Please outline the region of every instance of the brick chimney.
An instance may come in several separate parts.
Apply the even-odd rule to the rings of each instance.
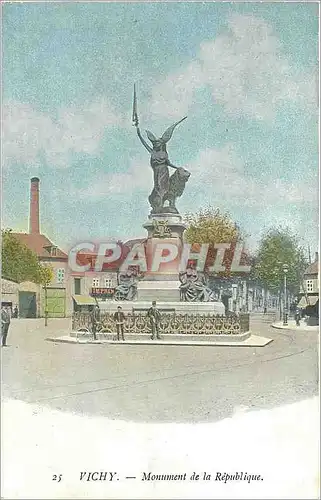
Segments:
[[[30,209],[29,232],[31,234],[39,234],[40,231],[39,226],[39,184],[40,180],[36,177],[31,178],[30,199]]]

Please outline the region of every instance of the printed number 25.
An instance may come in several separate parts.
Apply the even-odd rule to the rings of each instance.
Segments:
[[[55,481],[60,482],[62,478],[62,474],[57,475],[59,476],[55,475],[53,475],[52,480]]]

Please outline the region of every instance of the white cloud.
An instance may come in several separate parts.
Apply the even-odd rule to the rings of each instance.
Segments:
[[[230,212],[235,219],[243,221],[243,228],[247,234],[251,235],[249,242],[251,248],[255,247],[260,236],[271,227],[288,227],[299,237],[301,244],[306,245],[308,241],[317,247],[318,221],[318,184],[314,178],[303,180],[285,180],[278,177],[274,178],[269,174],[259,179],[255,178],[247,166],[236,154],[231,143],[221,149],[208,149],[200,152],[194,160],[186,167],[192,174],[187,187],[187,195],[191,195],[191,207],[200,207],[207,203]]]
[[[204,198],[210,203],[235,207],[244,207],[261,211],[281,210],[286,206],[307,204],[317,206],[318,190],[313,180],[304,182],[287,181],[269,176],[260,180],[254,178],[252,173],[248,171],[246,165],[235,152],[231,143],[220,149],[206,149],[199,152],[193,161],[185,167],[192,173],[186,189],[185,199],[190,198],[193,205],[198,202],[198,196],[202,205]],[[78,190],[76,194],[91,199],[97,199],[114,194],[121,194],[129,196],[138,191],[149,194],[153,185],[153,173],[146,158],[142,161],[138,157],[131,164],[128,170],[123,173],[108,173],[98,178],[88,187]]]
[[[273,118],[279,104],[289,101],[304,106],[317,106],[317,73],[304,73],[291,66],[282,51],[280,44],[271,27],[264,21],[251,16],[235,14],[230,17],[228,24],[228,31],[220,35],[213,40],[202,43],[200,47],[197,59],[193,61],[158,84],[154,89],[150,106],[151,113],[164,116],[178,117],[187,113],[193,102],[195,91],[199,89],[208,88],[213,96],[213,101],[224,106],[226,112],[235,116],[244,115],[260,120],[269,120]]]
[[[58,111],[57,119],[55,120],[44,113],[35,110],[29,105],[10,100],[3,105],[3,129],[2,133],[3,141],[2,152],[4,165],[14,162],[18,162],[36,167],[45,159],[48,165],[55,167],[69,167],[72,153],[82,153],[93,155],[99,151],[100,143],[107,128],[121,124],[121,119],[112,109],[105,99],[101,98],[80,108],[63,108]]]
[[[219,202],[226,201],[231,205],[237,205],[257,208],[274,207],[278,205],[297,204],[307,203],[316,205],[318,195],[318,191],[312,180],[304,182],[287,181],[269,176],[260,180],[254,178],[251,172],[247,171],[247,167],[234,151],[231,143],[220,149],[209,149],[200,151],[197,157],[186,167],[191,173],[191,182],[195,191],[199,190],[205,198],[219,200]]]
[[[107,173],[102,175],[87,188],[77,190],[77,196],[81,196],[92,199],[97,199],[105,197],[109,195],[118,194],[134,193],[136,191],[148,192],[151,191],[153,184],[152,180],[153,176],[152,170],[147,160],[141,161],[138,159],[132,162],[128,170],[123,173]]]
[[[186,114],[193,100],[194,92],[203,86],[205,83],[201,65],[196,61],[190,63],[187,67],[182,69],[174,74],[170,75],[162,82],[154,87],[152,93],[151,104],[148,105],[150,114],[159,115],[169,117],[179,117]]]

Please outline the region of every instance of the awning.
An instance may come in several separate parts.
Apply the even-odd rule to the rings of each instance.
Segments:
[[[302,296],[300,300],[297,306],[297,307],[301,308],[305,308],[309,306],[313,306],[318,302],[319,298],[319,296],[308,296],[308,303],[305,296]]]
[[[73,298],[75,301],[77,305],[95,305],[96,303],[95,299],[93,297],[84,295],[74,295]]]

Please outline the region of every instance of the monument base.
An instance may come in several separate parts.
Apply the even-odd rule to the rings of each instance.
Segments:
[[[171,280],[171,281],[150,280],[142,281],[138,282],[137,289],[137,301],[152,301],[154,300],[158,302],[176,302],[180,301],[180,289],[179,291],[180,282]]]
[[[193,315],[197,314],[216,315],[225,315],[225,307],[223,303],[219,301],[215,302],[191,302],[169,301],[157,301],[157,307],[160,312]],[[152,299],[149,298],[145,300],[133,301],[112,301],[98,302],[101,312],[112,313],[117,311],[117,307],[121,306],[124,313],[141,313],[146,312],[151,307]]]

